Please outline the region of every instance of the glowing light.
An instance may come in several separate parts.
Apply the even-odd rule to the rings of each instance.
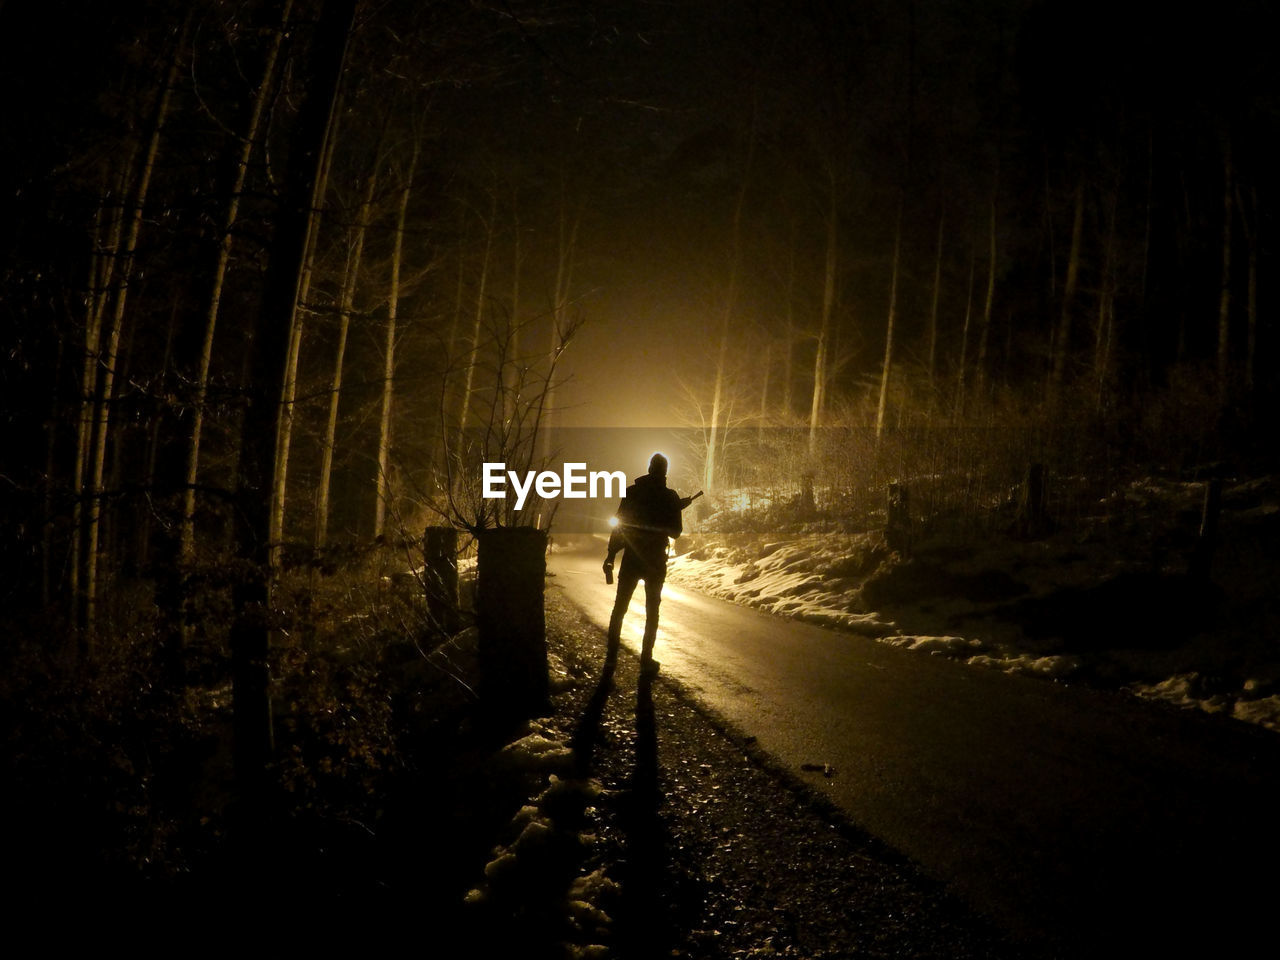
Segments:
[[[608,524],[611,528],[616,528],[619,522],[617,516],[609,517]]]

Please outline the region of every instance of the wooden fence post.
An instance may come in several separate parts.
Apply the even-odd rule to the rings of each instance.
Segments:
[[[906,484],[898,481],[892,481],[888,485],[887,519],[885,533],[885,540],[890,549],[905,557],[910,553],[912,533],[909,503],[909,490]]]
[[[457,560],[458,548],[458,532],[452,527],[429,527],[425,529],[423,550],[424,554],[423,582],[429,622],[446,636],[456,633],[459,626],[459,586]]]
[[[1016,523],[1017,534],[1029,540],[1041,536],[1049,529],[1045,509],[1045,467],[1039,463],[1030,463],[1019,493]]]
[[[1189,574],[1196,579],[1207,581],[1209,577],[1212,555],[1214,550],[1221,505],[1222,478],[1212,478],[1206,488],[1200,528],[1189,567]]]

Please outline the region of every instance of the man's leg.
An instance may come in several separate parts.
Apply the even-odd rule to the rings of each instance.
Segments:
[[[659,619],[659,610],[661,599],[661,593],[665,579],[664,574],[654,574],[645,577],[646,611],[646,621],[642,644],[641,661],[642,668],[652,662]]]
[[[622,624],[639,579],[634,571],[629,571],[624,563],[618,575],[618,586],[608,632],[607,662],[612,663],[618,654]]]

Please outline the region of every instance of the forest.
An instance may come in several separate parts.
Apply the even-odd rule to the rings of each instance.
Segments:
[[[554,526],[553,512],[482,499],[481,463],[503,461],[522,472],[558,462],[556,432],[670,427],[689,439],[681,484],[706,491],[705,518],[747,497],[771,503],[769,518],[873,524],[887,481],[910,479],[915,517],[984,537],[994,507],[1038,464],[1060,520],[1129,478],[1261,474],[1276,470],[1275,187],[1280,107],[1271,5],[1231,0],[1192,19],[1149,6],[1042,0],[835,3],[822,0],[219,0],[9,1],[0,5],[4,173],[0,218],[4,654],[3,705],[9,802],[29,822],[76,823],[41,869],[90,858],[102,876],[178,876],[215,860],[239,809],[251,837],[265,806],[354,819],[378,783],[405,773],[404,729],[435,743],[435,716],[468,692],[435,651],[458,631],[420,603],[424,531],[456,531],[455,565],[488,529]],[[591,466],[640,471],[642,461]]]

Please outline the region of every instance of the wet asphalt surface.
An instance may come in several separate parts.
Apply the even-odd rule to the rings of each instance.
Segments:
[[[1226,719],[1189,714],[1113,693],[1008,676],[777,618],[668,587],[657,651],[663,672],[638,704],[633,658],[624,655],[598,723],[606,749],[594,751],[592,766],[622,790],[627,777],[649,785],[653,814],[641,825],[659,832],[642,844],[661,864],[641,874],[682,876],[723,891],[686,896],[674,887],[679,948],[711,957],[740,955],[706,945],[739,934],[750,950],[789,949],[799,956],[1093,956],[1114,952],[1230,948],[1265,935],[1277,888],[1271,867],[1280,851],[1280,747],[1274,735]],[[556,618],[572,623],[584,677],[598,675],[611,590],[597,584],[598,557],[560,554],[552,564]],[[623,642],[637,638],[644,614],[633,607]]]

